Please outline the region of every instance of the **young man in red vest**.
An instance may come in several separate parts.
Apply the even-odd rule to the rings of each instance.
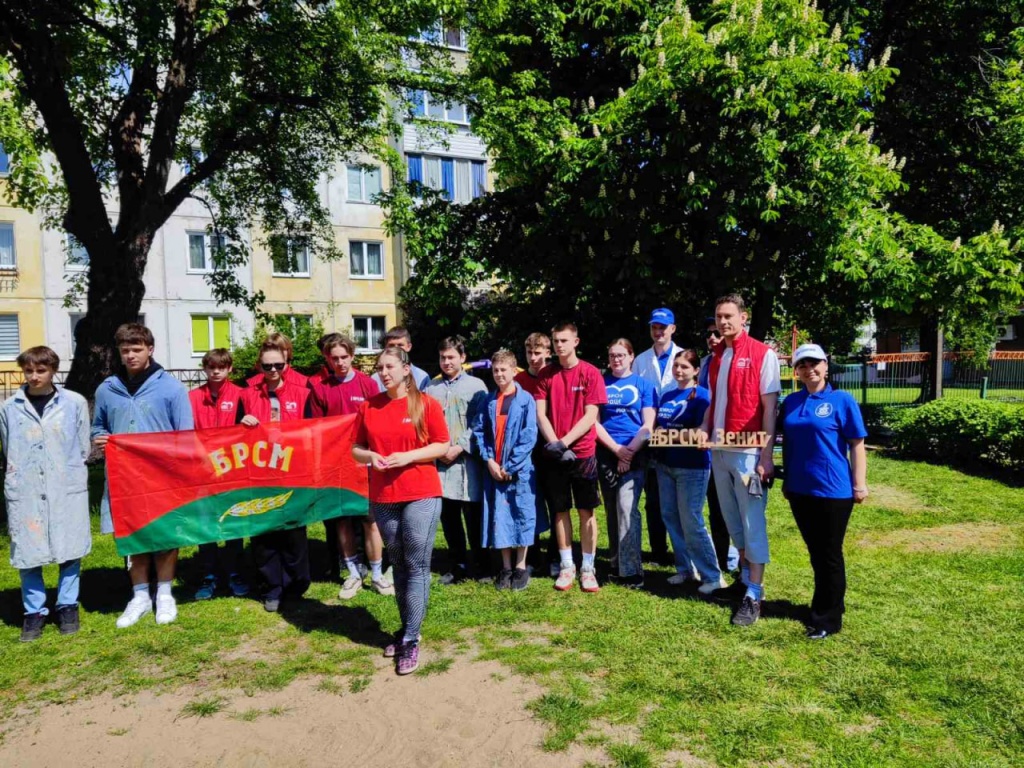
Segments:
[[[240,399],[243,390],[228,379],[233,371],[233,357],[228,349],[219,348],[210,350],[203,357],[202,364],[207,380],[205,384],[189,392],[195,430],[234,426]],[[201,544],[197,550],[204,570],[204,579],[195,596],[196,601],[210,599],[215,595],[217,587],[217,574],[220,569],[228,574],[228,581],[231,592],[238,598],[248,594],[249,586],[239,570],[243,553],[243,539],[234,539],[224,542],[223,550],[215,543]]]
[[[730,294],[717,299],[714,319],[723,340],[713,349],[709,372],[710,405],[701,430],[716,443],[722,434],[760,432],[774,435],[777,405],[781,384],[778,357],[767,345],[750,337],[744,329],[749,317],[740,295]],[[767,501],[767,486],[774,474],[771,442],[763,448],[717,448],[712,450],[712,468],[723,516],[732,539],[740,553],[743,582],[746,586],[743,602],[731,621],[738,626],[751,626],[760,616],[765,566],[769,560],[765,512]]]

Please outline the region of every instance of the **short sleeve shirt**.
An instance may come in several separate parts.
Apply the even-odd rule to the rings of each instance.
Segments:
[[[601,406],[607,402],[607,395],[602,375],[596,367],[581,360],[575,367],[564,369],[557,362],[544,368],[540,374],[540,381],[534,398],[547,403],[547,416],[557,436],[564,436],[583,418],[586,406],[591,405]],[[579,459],[593,457],[596,451],[596,426],[592,428],[569,447]]]
[[[381,393],[364,402],[358,411],[353,433],[355,443],[386,457],[394,453],[414,450],[436,442],[449,443],[449,437],[442,406],[428,395],[421,394],[427,437],[426,442],[420,439],[409,415],[408,397],[393,399],[386,393]],[[416,463],[382,472],[370,469],[369,498],[372,503],[397,503],[441,496],[441,483],[433,461],[425,463]]]
[[[631,442],[643,425],[642,408],[657,408],[655,391],[651,383],[637,374],[620,378],[608,373],[603,379],[607,397],[607,403],[601,407],[601,422],[608,435],[620,445],[626,445]]]
[[[784,450],[785,488],[790,492],[818,497],[847,499],[853,497],[853,486],[848,455],[850,440],[866,438],[867,434],[859,407],[850,394],[827,385],[822,392],[811,396],[805,389],[787,396],[783,402],[781,418]]]
[[[698,386],[681,390],[677,388],[662,395],[658,408],[656,424],[659,428],[674,429],[695,429],[700,427],[707,409],[710,404],[710,393],[706,388]],[[686,447],[656,449],[656,458],[659,463],[671,468],[704,469],[710,467],[710,451]]]

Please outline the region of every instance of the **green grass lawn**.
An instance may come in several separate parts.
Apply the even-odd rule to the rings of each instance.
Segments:
[[[537,578],[524,593],[501,593],[481,584],[435,587],[425,632],[424,673],[444,674],[454,655],[471,652],[500,662],[540,683],[546,692],[530,706],[549,728],[544,748],[559,751],[575,741],[602,746],[615,766],[671,765],[682,751],[715,765],[916,766],[1019,766],[1024,748],[1024,614],[1019,593],[1024,582],[1024,491],[949,469],[870,456],[871,499],[854,513],[848,540],[848,609],[845,632],[818,644],[805,640],[800,619],[810,598],[811,576],[806,553],[781,494],[773,492],[769,508],[773,561],[768,570],[765,618],[749,630],[730,627],[731,606],[703,601],[667,586],[668,568],[648,570],[648,593],[606,587],[597,595],[555,593],[548,578]],[[205,603],[187,602],[199,575],[193,562],[183,561],[179,622],[161,629],[148,619],[132,629],[116,631],[113,623],[129,595],[126,580],[108,537],[97,537],[83,574],[83,629],[77,637],[61,638],[51,626],[39,643],[19,645],[20,603],[16,571],[0,568],[0,733],[11,718],[31,718],[31,707],[108,692],[118,694],[195,685],[197,712],[230,688],[253,692],[281,688],[299,676],[313,676],[324,691],[358,691],[373,683],[370,659],[398,622],[394,600],[366,593],[340,606],[333,583],[315,582],[307,600],[280,616],[266,614],[257,601],[224,598]],[[323,559],[323,542],[315,542],[314,558]]]

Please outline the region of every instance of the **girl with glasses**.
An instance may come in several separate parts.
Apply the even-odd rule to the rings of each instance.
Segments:
[[[634,353],[631,342],[620,337],[608,347],[608,372],[604,378],[608,402],[600,407],[600,419],[597,425],[599,477],[606,509],[613,581],[630,588],[643,587],[643,574],[641,562],[641,523],[639,503],[647,468],[647,455],[644,449],[654,426],[656,411],[656,396],[654,387],[648,380],[633,372]]]
[[[237,414],[237,422],[251,428],[261,423],[291,421],[305,418],[309,389],[286,380],[289,367],[286,355],[291,343],[275,333],[276,338],[268,337],[260,347],[258,367],[262,374],[262,379],[241,392]],[[254,536],[251,541],[254,561],[264,581],[263,602],[265,610],[276,613],[279,609],[281,600],[285,595],[298,597],[305,593],[311,583],[306,526]]]

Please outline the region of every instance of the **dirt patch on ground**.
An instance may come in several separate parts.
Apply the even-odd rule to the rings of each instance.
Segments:
[[[988,552],[999,551],[1017,546],[1019,536],[1015,529],[1009,526],[986,522],[964,523],[917,529],[903,529],[882,534],[870,534],[863,536],[860,542],[866,546],[896,548],[909,552],[946,553],[969,552]]]
[[[442,672],[399,679],[382,658],[366,686],[330,686],[315,678],[299,680],[280,691],[248,696],[241,692],[191,688],[163,695],[145,693],[115,698],[108,694],[70,705],[50,706],[6,722],[0,737],[0,765],[19,766],[135,766],[208,766],[248,768],[337,765],[399,765],[417,768],[499,768],[575,766],[607,760],[602,751],[579,746],[552,755],[540,749],[547,727],[529,714],[524,705],[544,692],[538,685],[514,675],[495,662],[474,662],[460,655]]]
[[[928,510],[931,508],[912,492],[896,487],[884,485],[871,485],[869,494],[866,504],[871,506],[894,510],[907,514],[917,514]]]

